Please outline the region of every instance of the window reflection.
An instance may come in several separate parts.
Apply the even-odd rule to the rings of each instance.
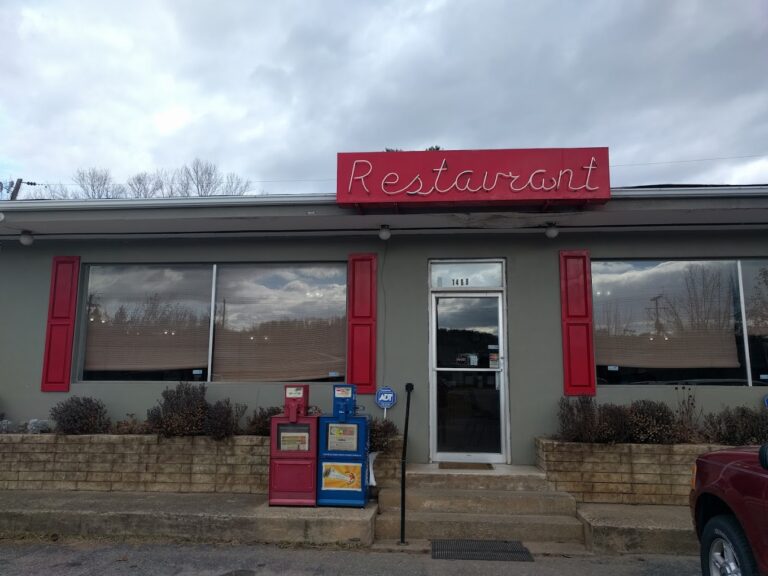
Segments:
[[[211,266],[119,265],[112,266],[94,265],[89,267],[86,328],[86,346],[83,378],[87,380],[206,380],[210,316]]]
[[[296,264],[286,265],[256,264],[240,265],[218,266],[213,368],[213,379],[228,381],[342,381],[345,375],[346,353],[346,266],[342,264]]]
[[[441,368],[499,368],[499,318],[498,299],[494,297],[438,297],[436,310],[437,330],[436,342],[437,348],[437,366]]]
[[[478,452],[497,453],[501,452],[501,421],[499,395],[497,384],[498,373],[492,372],[454,372],[438,371],[437,376],[437,447],[439,452]]]
[[[736,262],[706,261],[616,261],[612,262],[592,262],[595,349],[598,381],[603,384],[646,383],[676,384],[684,381],[689,383],[737,385],[746,384],[737,269]]]
[[[742,261],[742,273],[744,288],[747,328],[753,385],[768,385],[768,261]]]

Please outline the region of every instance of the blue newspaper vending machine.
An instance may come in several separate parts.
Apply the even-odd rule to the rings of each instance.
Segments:
[[[318,440],[319,440],[317,506],[337,506],[364,507],[367,501],[368,467],[368,418],[364,416],[357,416],[356,387],[351,384],[338,384],[333,387],[333,416],[320,416]]]

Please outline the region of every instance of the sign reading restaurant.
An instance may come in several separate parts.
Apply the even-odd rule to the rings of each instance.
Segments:
[[[345,205],[356,204],[443,204],[525,203],[529,204],[553,202],[561,203],[604,202],[610,199],[608,148],[599,148],[427,151],[407,152],[338,153],[337,203]]]

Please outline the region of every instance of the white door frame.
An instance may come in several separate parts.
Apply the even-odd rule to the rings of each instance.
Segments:
[[[430,392],[430,459],[434,462],[446,461],[455,462],[508,463],[509,445],[508,433],[509,429],[508,386],[506,363],[506,354],[505,291],[503,287],[498,289],[460,290],[430,290],[429,362]],[[440,371],[471,371],[496,372],[499,386],[501,453],[493,453],[437,452],[437,380],[436,353],[436,305],[438,297],[496,297],[499,304],[499,369],[449,369]],[[459,262],[472,262],[481,260],[462,260]],[[502,261],[502,272],[505,273]]]

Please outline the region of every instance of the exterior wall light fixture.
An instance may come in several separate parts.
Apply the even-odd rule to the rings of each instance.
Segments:
[[[390,229],[388,225],[381,225],[378,233],[378,237],[383,241],[388,241],[391,237],[391,233]]]
[[[545,235],[548,239],[553,239],[557,238],[559,234],[559,230],[555,223],[549,223],[544,231]]]
[[[21,245],[26,246],[31,246],[34,242],[34,237],[32,233],[28,231],[22,231],[19,237],[19,241]]]

